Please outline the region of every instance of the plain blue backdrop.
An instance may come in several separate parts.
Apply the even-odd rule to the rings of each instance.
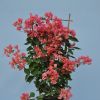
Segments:
[[[23,32],[20,32],[16,31],[12,24],[18,17],[27,18],[28,18],[30,12],[34,13],[32,14],[37,14],[42,15],[47,11],[51,11],[56,15],[62,18],[66,19],[68,18],[68,14],[71,13],[71,17],[74,21],[75,22],[71,24],[71,28],[75,29],[77,33],[77,37],[78,37],[80,42],[78,44],[79,47],[82,48],[82,51],[78,51],[75,55],[89,55],[93,60],[93,64],[89,66],[80,66],[80,68],[76,70],[77,71],[71,75],[73,79],[70,84],[72,86],[72,90],[73,96],[70,100],[100,100],[100,57],[99,59],[100,53],[100,4],[100,0],[0,0],[0,100],[20,100],[19,96],[22,92],[27,91],[36,90],[36,89],[33,83],[29,85],[29,84],[25,82],[24,78],[24,74],[23,71],[18,71],[11,69],[9,64],[9,59],[6,58],[3,53],[3,49],[6,45],[11,44],[19,44],[21,48],[22,51],[25,51],[25,46],[23,46],[26,36]],[[63,24],[67,25],[67,22]],[[37,91],[36,94],[38,94]]]

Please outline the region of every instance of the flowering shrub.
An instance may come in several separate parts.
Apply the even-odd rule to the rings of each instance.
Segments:
[[[39,100],[43,100],[43,98],[48,97],[55,97],[59,99],[68,100],[69,100],[72,95],[70,91],[71,88],[68,83],[71,79],[71,73],[75,71],[77,67],[78,67],[82,64],[91,64],[92,59],[87,56],[82,56],[78,58],[77,59],[74,55],[74,51],[81,48],[76,47],[76,43],[79,42],[76,36],[76,35],[75,31],[64,26],[61,19],[56,16],[55,16],[50,12],[46,12],[48,13],[45,13],[44,17],[39,16],[30,14],[30,17],[24,21],[23,20],[22,18],[17,18],[19,19],[13,23],[15,24],[13,24],[18,31],[24,30],[23,31],[26,33],[27,37],[25,45],[27,45],[27,53],[21,53],[18,46],[11,45],[7,46],[4,50],[4,52],[7,57],[11,56],[12,58],[11,62],[10,60],[10,65],[14,68],[16,68],[16,65],[19,70],[24,70],[25,74],[25,78],[26,82],[34,82],[34,83],[36,87],[39,92],[39,96],[36,98]],[[21,100],[34,100],[34,92],[29,93],[23,93],[21,97]]]

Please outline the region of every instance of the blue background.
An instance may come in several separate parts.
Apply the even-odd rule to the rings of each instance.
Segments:
[[[99,59],[100,53],[100,42],[99,44],[100,38],[100,0],[0,0],[0,100],[17,100],[21,99],[19,97],[22,92],[27,91],[36,90],[34,85],[33,83],[29,85],[29,84],[25,82],[24,78],[24,74],[23,71],[16,71],[10,68],[10,65],[8,65],[9,61],[9,59],[4,56],[3,52],[3,48],[7,45],[11,43],[12,44],[19,44],[21,48],[21,52],[25,50],[25,46],[23,46],[26,36],[23,32],[20,32],[16,31],[12,24],[18,17],[27,18],[29,17],[29,13],[32,12],[33,14],[37,14],[42,15],[47,11],[51,11],[56,15],[62,18],[66,19],[68,18],[68,14],[71,13],[71,17],[74,21],[75,22],[71,24],[71,28],[75,29],[77,33],[77,37],[78,37],[80,41],[77,45],[82,48],[82,51],[77,52],[76,55],[89,55],[93,60],[93,64],[89,66],[80,66],[80,68],[76,70],[76,72],[72,74],[73,81],[72,79],[71,83],[73,96],[70,100],[100,100],[100,67],[99,63],[100,63]],[[67,25],[67,22],[63,24]],[[36,94],[38,94],[37,91]]]

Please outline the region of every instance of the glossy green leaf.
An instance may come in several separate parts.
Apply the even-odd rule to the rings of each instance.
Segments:
[[[29,76],[27,79],[27,83],[28,81],[30,83],[33,79],[34,77],[33,76]]]
[[[35,95],[34,91],[33,93],[32,91],[30,94],[30,97],[34,97]]]
[[[25,74],[29,75],[30,74],[30,70],[26,68],[24,68],[24,70]]]
[[[70,36],[69,37],[70,40],[75,42],[79,42],[77,38]]]
[[[30,45],[27,49],[27,51],[33,50],[33,47],[31,46]]]
[[[80,48],[78,47],[72,47],[75,49],[80,50]]]

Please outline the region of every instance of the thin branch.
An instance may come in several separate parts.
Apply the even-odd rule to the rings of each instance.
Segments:
[[[73,22],[73,20],[69,20],[68,18],[68,20],[64,19],[60,19],[63,21],[67,21],[70,22],[68,21]],[[42,20],[46,20],[46,18],[42,17]],[[49,19],[52,20],[56,20],[54,19]]]
[[[71,19],[70,21],[71,14],[69,14],[68,23],[68,30],[70,27],[70,23]]]

